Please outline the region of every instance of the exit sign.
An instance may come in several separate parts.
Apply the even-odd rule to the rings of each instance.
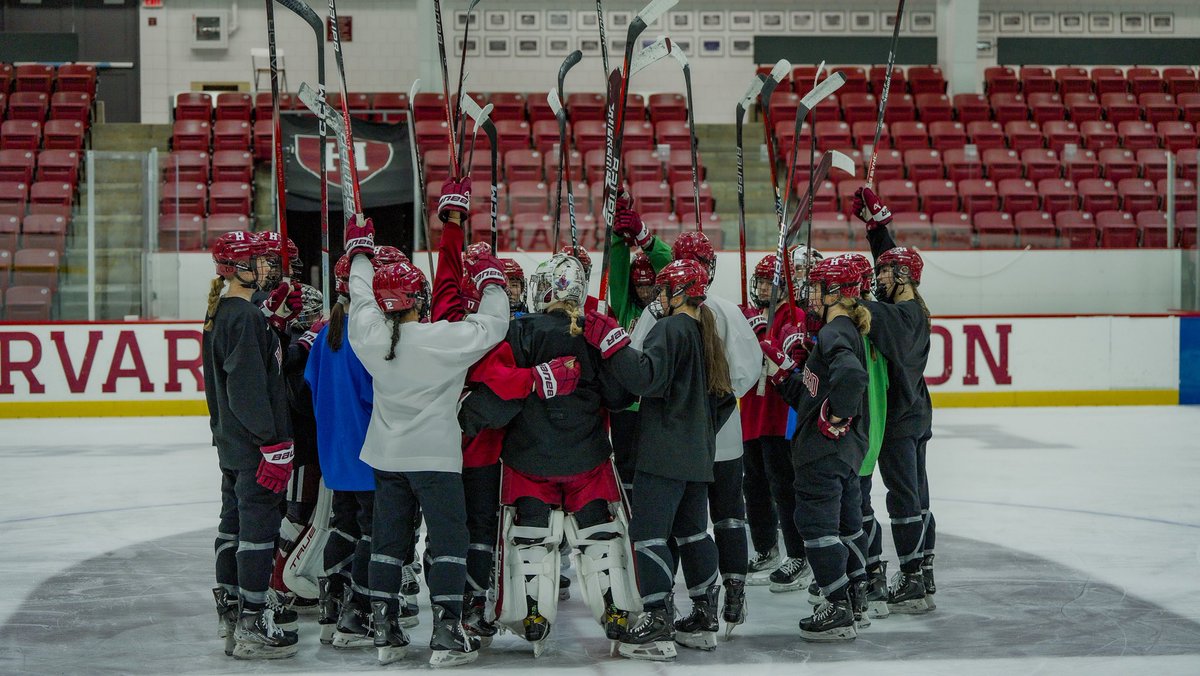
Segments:
[[[143,0],[143,7],[149,9],[161,9],[163,6],[163,0]]]

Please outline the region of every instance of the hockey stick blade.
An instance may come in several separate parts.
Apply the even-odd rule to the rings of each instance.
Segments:
[[[639,11],[630,27],[631,34],[634,28],[634,23],[639,22],[643,24],[637,32],[639,33],[648,26],[656,21],[677,4],[680,0],[653,0]]]
[[[678,50],[674,50],[670,39],[666,37],[660,36],[650,45],[643,49],[635,55],[631,65],[631,70],[632,74],[636,74],[657,61],[674,52],[678,53]]]
[[[558,77],[558,90],[561,92],[565,91],[564,88],[566,76],[571,69],[581,61],[582,57],[582,52],[578,49],[568,54],[560,66]]]
[[[759,95],[767,78],[766,75],[759,73],[755,77],[742,98],[738,104],[738,108],[744,113],[752,105],[754,101]]]
[[[791,64],[785,59],[780,59],[772,69],[769,77],[777,84],[789,76],[792,68]]]
[[[819,191],[832,168],[837,168],[853,176],[856,171],[856,166],[852,158],[838,151],[832,150],[825,152],[814,173],[813,189]],[[804,222],[808,219],[811,213],[815,193],[810,193],[802,196],[799,207],[788,226],[786,237],[786,246],[790,247],[799,234]]]
[[[813,110],[822,101],[842,87],[846,81],[845,74],[839,71],[828,77],[802,98],[799,104],[799,109],[803,114],[798,113],[797,120],[805,117],[809,111]]]
[[[552,89],[547,96],[547,101],[553,113],[557,117],[563,111],[563,107],[560,98],[556,89]]]

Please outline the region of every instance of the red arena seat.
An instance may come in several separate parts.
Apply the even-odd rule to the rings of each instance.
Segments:
[[[1015,245],[1016,237],[1016,232],[1012,217],[1009,213],[994,211],[975,213],[973,220],[975,230],[977,234],[979,247],[985,249],[998,249],[1011,248]]]
[[[1059,236],[1060,246],[1068,248],[1096,248],[1098,236],[1093,216],[1090,212],[1076,211],[1063,211],[1055,214],[1055,223]]]

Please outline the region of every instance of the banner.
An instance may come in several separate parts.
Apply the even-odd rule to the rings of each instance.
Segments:
[[[412,170],[407,124],[382,124],[353,119],[354,150],[359,179],[360,192],[364,208],[386,207],[412,202]],[[316,117],[308,115],[282,115],[281,120],[288,210],[320,211],[320,181],[322,177],[327,181],[330,211],[342,211],[342,195],[340,179],[340,157],[337,139],[331,131],[328,137],[325,167],[320,167],[320,138]]]

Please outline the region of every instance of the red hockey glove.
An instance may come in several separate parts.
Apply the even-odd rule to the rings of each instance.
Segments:
[[[636,246],[644,250],[652,244],[652,237],[650,232],[643,222],[639,214],[631,209],[623,209],[619,208],[615,211],[613,232],[619,236],[630,246]]]
[[[625,210],[634,210],[634,199],[629,193],[622,188],[619,190],[617,198],[615,202],[615,214]]]
[[[360,215],[352,215],[346,223],[344,230],[344,238],[346,254],[351,261],[355,256],[361,254],[370,258],[374,256],[374,235],[375,231],[372,219],[368,218],[360,218]]]
[[[568,395],[575,391],[580,377],[581,368],[574,356],[568,357],[559,357],[534,367],[534,390],[541,399],[548,399],[558,396]]]
[[[483,254],[476,257],[468,257],[465,262],[465,269],[468,276],[472,279],[481,297],[486,286],[492,284],[500,285],[503,290],[507,285],[507,279],[504,273],[503,264],[496,258],[489,254]]]
[[[752,330],[758,338],[762,338],[765,334],[767,326],[765,317],[760,309],[752,305],[747,305],[740,307]]]
[[[438,209],[438,215],[440,220],[445,223],[451,220],[451,215],[457,213],[460,217],[457,221],[461,223],[469,213],[469,200],[471,192],[471,179],[467,177],[457,181],[452,177],[446,179],[442,186]]]
[[[796,364],[802,364],[807,361],[809,351],[806,344],[806,336],[794,325],[789,323],[783,325],[780,330],[780,346],[783,352],[789,356]]]
[[[852,211],[858,219],[865,223],[868,231],[887,226],[892,222],[892,215],[887,206],[882,203],[874,191],[867,187],[862,187],[855,192],[852,204]]]
[[[302,308],[302,287],[298,281],[293,280],[289,284],[281,282],[271,293],[269,297],[263,302],[260,308],[270,325],[281,332],[286,330],[289,323],[298,316]]]
[[[615,319],[592,310],[587,312],[584,330],[584,336],[588,343],[599,350],[603,358],[607,358],[630,343],[630,338],[628,334]]]
[[[796,367],[796,363],[790,358],[778,347],[768,340],[759,340],[760,347],[769,364],[768,369],[768,378],[773,385],[778,385],[788,378]]]
[[[320,332],[328,323],[326,320],[317,320],[296,342],[303,347],[306,351],[310,351]]]
[[[256,477],[258,483],[276,494],[286,489],[291,476],[294,451],[292,442],[290,440],[267,446],[259,447],[263,457],[260,463]]]
[[[853,417],[849,417],[842,419],[836,423],[831,422],[832,415],[829,410],[829,404],[827,399],[821,406],[818,421],[818,429],[825,436],[836,441],[844,437],[849,430]]]

